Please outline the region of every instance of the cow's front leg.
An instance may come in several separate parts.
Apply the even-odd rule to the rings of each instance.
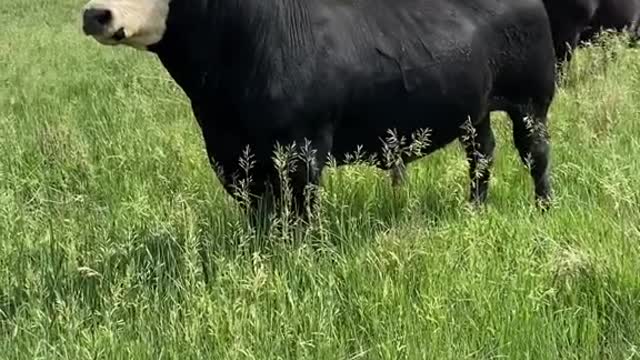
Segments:
[[[275,210],[276,192],[277,188],[274,188],[273,166],[270,158],[263,155],[269,153],[268,148],[259,148],[254,144],[247,144],[246,139],[229,132],[222,134],[214,129],[202,128],[209,162],[213,170],[224,189],[240,206],[253,223],[257,224],[268,217]]]
[[[283,192],[282,184],[283,180],[283,171],[279,169],[280,165],[277,157],[275,165],[278,178],[278,193],[280,197],[284,194],[290,195],[291,207],[295,214],[304,219],[308,218],[316,203],[317,197],[317,188],[319,185],[322,171],[326,164],[328,155],[331,150],[333,142],[333,133],[328,125],[320,129],[316,128],[313,134],[308,136],[299,136],[293,143],[293,154],[288,154],[287,157],[293,157],[292,166],[288,170],[287,182],[289,193]]]

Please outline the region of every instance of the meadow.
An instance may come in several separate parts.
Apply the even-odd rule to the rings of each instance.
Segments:
[[[78,0],[2,0],[0,11],[0,359],[640,359],[640,53],[618,38],[580,50],[558,89],[551,111],[552,177],[556,200],[553,209],[543,214],[535,209],[531,181],[512,144],[511,124],[502,113],[492,116],[498,142],[488,205],[479,211],[468,206],[468,166],[458,142],[409,166],[408,184],[394,191],[386,173],[361,165],[327,169],[323,179],[321,201],[314,222],[305,228],[278,221],[268,232],[254,232],[234,201],[222,189],[208,163],[201,135],[186,98],[152,55],[125,48],[106,48],[81,35]]]

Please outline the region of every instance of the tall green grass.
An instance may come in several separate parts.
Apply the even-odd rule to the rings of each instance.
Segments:
[[[550,122],[553,151],[553,183],[557,199],[555,209],[543,215],[534,208],[532,183],[512,146],[510,123],[501,113],[493,116],[498,144],[488,206],[480,212],[466,206],[468,181],[467,164],[458,143],[410,166],[407,186],[393,190],[387,175],[367,166],[342,167],[325,172],[317,220],[307,228],[276,226],[268,233],[255,233],[217,181],[206,160],[202,139],[185,97],[151,55],[128,49],[101,47],[80,33],[78,14],[81,0],[50,1],[2,0],[0,14],[0,359],[190,359],[466,359],[640,359],[640,65],[637,52],[616,39],[578,52],[552,107]]]

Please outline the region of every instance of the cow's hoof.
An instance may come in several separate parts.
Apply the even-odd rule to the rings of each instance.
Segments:
[[[544,197],[538,197],[536,200],[536,205],[538,209],[544,213],[548,212],[552,208],[553,204],[553,200],[551,196],[546,196]]]

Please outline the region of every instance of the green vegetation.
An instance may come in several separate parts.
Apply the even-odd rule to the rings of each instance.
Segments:
[[[233,201],[224,193],[207,162],[201,136],[186,99],[151,55],[129,49],[102,47],[81,34],[78,13],[80,0],[2,0],[0,15],[0,358],[5,359],[312,359],[490,359],[640,359],[640,71],[637,49],[628,49],[620,39],[579,51],[554,103],[550,122],[553,146],[553,179],[557,202],[554,210],[542,215],[534,208],[531,182],[511,143],[511,124],[501,113],[493,116],[498,144],[488,207],[480,212],[467,207],[467,164],[459,143],[409,166],[409,184],[394,192],[387,175],[370,167],[352,166],[326,171],[318,217],[308,229],[277,225],[267,234],[254,235]]]

